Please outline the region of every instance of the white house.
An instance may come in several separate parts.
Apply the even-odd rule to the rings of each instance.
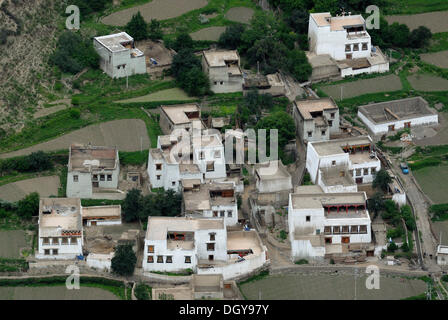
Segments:
[[[371,43],[371,37],[367,31],[365,19],[360,15],[345,15],[333,17],[327,12],[325,13],[310,13],[308,35],[310,52],[320,55],[329,55],[336,63],[341,72],[341,76],[354,75],[362,73],[385,72],[389,71],[389,62],[378,47],[373,47]]]
[[[254,271],[268,263],[267,250],[255,231],[241,231],[227,232],[223,218],[162,217],[149,217],[145,240],[143,261],[142,265],[144,272],[158,271],[165,272],[175,272],[189,269],[198,274],[222,274],[225,280],[243,275]]]
[[[110,205],[106,206],[100,206],[82,207],[82,216],[83,224],[87,226],[106,225],[118,225],[122,223],[121,218],[121,205]]]
[[[226,177],[226,171],[224,147],[220,138],[217,134],[207,135],[194,134],[193,136],[185,135],[178,137],[175,134],[158,137],[158,148],[154,149],[150,149],[148,159],[148,174],[150,183],[152,188],[164,188],[165,190],[172,189],[180,192],[180,181],[187,179],[196,179],[202,182],[212,180],[223,181]]]
[[[304,258],[322,258],[334,255],[345,254],[357,250],[370,251],[373,255],[373,249],[371,245],[371,222],[366,203],[367,198],[365,192],[345,193],[325,193],[317,191],[315,186],[303,186],[296,188],[296,192],[290,195],[288,209],[289,238],[291,243],[291,255],[293,260]]]
[[[444,245],[438,245],[437,247],[437,251],[436,255],[437,259],[437,264],[440,265],[444,265],[442,266],[448,265],[448,246]]]
[[[211,50],[202,52],[202,67],[205,74],[207,74],[210,80],[211,90],[216,93],[222,93],[239,92],[243,91],[243,75],[240,66],[240,58],[236,50]]]
[[[277,160],[275,161],[271,161],[264,163],[259,164],[255,164],[254,169],[256,181],[256,188],[257,192],[262,193],[269,193],[285,191],[291,191],[293,187],[292,184],[292,179],[291,175],[283,164],[281,160]]]
[[[67,197],[80,198],[90,198],[94,192],[104,189],[117,189],[120,169],[119,160],[118,149],[109,147],[74,144],[70,146],[67,180],[67,189],[66,191]]]
[[[319,99],[299,100],[294,101],[293,115],[296,125],[298,135],[305,144],[310,141],[325,141],[330,140],[330,136],[333,134],[338,134],[340,130],[339,127],[339,111],[338,107],[332,98],[323,98]]]
[[[189,132],[193,132],[193,128],[196,129],[205,129],[205,125],[203,123],[201,119],[201,113],[200,108],[198,104],[182,104],[178,105],[164,105],[159,107],[160,117],[159,124],[161,128],[163,133],[167,135],[171,134],[174,130],[178,129],[179,130],[183,129]]]
[[[41,198],[39,205],[39,217],[38,252],[35,257],[38,259],[47,259],[62,260],[73,259],[82,254],[83,238],[82,213],[81,202],[79,198]]]
[[[94,38],[94,47],[100,57],[100,68],[112,78],[119,78],[139,74],[143,74],[147,72],[146,65],[146,60],[143,52],[136,48],[135,47],[133,38],[124,32],[120,33],[97,37]]]
[[[184,211],[186,215],[198,215],[201,217],[210,218],[217,217],[224,218],[225,226],[235,226],[238,222],[238,212],[237,201],[235,193],[235,187],[234,183],[214,183],[199,184],[190,188],[183,188],[183,199]],[[185,180],[187,183],[192,180]]]
[[[436,111],[430,108],[426,100],[421,97],[412,97],[414,98],[409,98],[371,104],[358,107],[358,116],[373,134],[382,134],[406,128],[412,128],[418,126],[438,124],[438,115]]]
[[[308,142],[307,148],[306,167],[313,183],[317,184],[319,180],[320,169],[335,167],[346,167],[357,184],[370,183],[374,180],[374,176],[381,168],[381,163],[374,150],[374,144],[369,136],[355,137],[318,142]]]

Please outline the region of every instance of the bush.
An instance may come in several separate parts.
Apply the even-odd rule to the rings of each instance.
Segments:
[[[119,275],[124,276],[131,276],[134,272],[135,266],[137,259],[131,245],[118,245],[115,249],[115,254],[111,262],[111,268],[113,272]]]
[[[280,239],[282,240],[286,240],[288,236],[288,235],[285,230],[281,230],[279,234]]]
[[[409,167],[413,170],[416,170],[427,167],[436,166],[440,165],[442,162],[440,158],[431,157],[423,160],[412,162],[414,163],[409,163]]]
[[[128,34],[134,38],[134,40],[138,41],[143,40],[148,38],[148,26],[144,19],[143,18],[138,10],[137,14],[134,14],[129,22],[126,24],[125,29]]]
[[[139,284],[135,286],[134,293],[135,295],[138,300],[150,300],[150,288],[146,285],[142,283]]]
[[[79,119],[81,114],[80,110],[76,108],[71,108],[69,111],[70,117],[74,119]]]
[[[390,238],[395,239],[393,238],[398,238],[402,236],[403,232],[402,228],[393,228],[395,229],[390,229],[387,231],[387,235],[386,235],[388,239]]]
[[[388,253],[389,252],[395,252],[398,248],[398,246],[394,243],[396,242],[390,242],[387,248]]]
[[[33,192],[28,195],[17,203],[17,213],[20,217],[28,220],[29,219],[33,216],[37,216],[39,211],[39,194],[35,192]]]

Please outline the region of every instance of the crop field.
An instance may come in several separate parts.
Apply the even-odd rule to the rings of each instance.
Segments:
[[[149,138],[144,121],[137,119],[124,119],[122,120],[116,120],[89,126],[72,132],[55,139],[35,145],[31,147],[8,153],[1,154],[0,158],[5,158],[29,154],[36,151],[52,151],[66,149],[73,143],[82,143],[86,144],[90,142],[94,145],[105,146],[117,146],[120,151],[136,151],[140,150],[142,137],[143,149],[148,149],[149,143]]]
[[[389,24],[396,22],[406,24],[409,28],[411,30],[418,28],[420,26],[424,26],[430,29],[432,33],[448,32],[448,11],[440,11],[436,12],[430,12],[418,14],[408,15],[398,15],[386,16],[386,20],[387,20]]]
[[[163,90],[139,97],[123,100],[117,101],[117,103],[125,103],[146,102],[160,101],[177,100],[193,100],[197,98],[191,97],[186,94],[182,89],[178,88],[173,88],[169,89]]]
[[[341,100],[341,88],[342,86],[343,99],[351,98],[365,94],[373,93],[386,92],[398,91],[402,89],[402,85],[399,77],[395,75],[388,75],[369,79],[363,79],[355,81],[326,86],[322,86],[320,89],[329,96],[336,100]]]
[[[120,299],[111,292],[99,288],[91,287],[85,287],[81,286],[79,290],[69,290],[64,286],[53,286],[43,287],[39,286],[37,287],[0,287],[0,300],[118,300]]]
[[[448,91],[448,80],[437,76],[426,74],[415,74],[408,77],[407,79],[414,89],[421,91],[431,92],[434,91]]]
[[[427,167],[416,170],[412,172],[414,176],[425,193],[434,203],[447,203],[446,192],[446,181],[448,181],[448,166],[443,166],[439,166]]]
[[[139,11],[147,22],[151,21],[151,19],[164,20],[180,16],[190,11],[202,8],[207,5],[207,0],[153,0],[151,2],[141,5],[113,13],[103,18],[101,22],[107,25],[122,26],[126,25],[130,21],[131,17]]]
[[[435,221],[437,222],[432,222],[433,229],[437,236],[440,236],[440,233],[442,233],[442,244],[444,245],[448,245],[448,221]]]
[[[441,68],[447,68],[448,70],[448,50],[446,51],[442,51],[433,53],[429,53],[421,54],[420,56],[423,61]]]
[[[225,18],[231,21],[243,23],[248,24],[250,21],[254,13],[254,10],[250,8],[242,7],[233,7],[228,10],[225,16]]]
[[[400,278],[385,277],[381,277],[379,290],[372,289],[368,290],[365,285],[366,281],[366,276],[360,274],[355,280],[355,276],[345,275],[313,274],[313,275],[298,274],[276,275],[269,276],[263,279],[241,285],[241,292],[249,299],[260,299],[285,300],[310,300],[314,299],[325,300],[351,300],[355,299],[355,291],[357,300],[396,300],[418,295],[426,291],[426,283],[420,280],[412,280]]]
[[[25,235],[25,231],[21,230],[10,230],[6,231],[0,231],[0,257],[3,258],[15,259],[20,257],[20,250],[28,245],[26,241]],[[1,298],[1,293],[0,296]]]
[[[211,41],[218,41],[221,34],[225,32],[226,28],[227,27],[221,26],[213,26],[215,27],[210,27],[202,29],[199,30],[190,34],[191,38],[196,41],[201,40],[206,41],[204,40]]]
[[[60,182],[58,176],[44,176],[46,177],[41,177],[23,180],[7,184],[0,186],[0,199],[5,200],[10,202],[14,202],[19,200],[23,198],[30,193],[34,192],[38,192],[41,197],[57,196]]]
[[[448,2],[445,0],[388,0],[387,2],[388,9],[387,11],[393,14],[411,14],[427,12],[441,11],[448,10]]]

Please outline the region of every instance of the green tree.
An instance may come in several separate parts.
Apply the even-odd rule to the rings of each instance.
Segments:
[[[428,45],[431,38],[432,38],[432,35],[431,30],[424,26],[421,26],[411,32],[409,41],[412,48],[420,48],[424,47]]]
[[[224,33],[222,33],[219,39],[218,44],[220,47],[230,49],[237,49],[238,47],[241,43],[241,37],[245,30],[245,26],[241,24],[234,24],[227,27]]]
[[[177,52],[178,52],[184,49],[187,49],[191,51],[194,47],[194,42],[190,35],[187,33],[181,33],[176,39],[172,45],[172,49],[173,49]]]
[[[395,22],[389,26],[387,38],[392,46],[401,48],[405,48],[409,46],[410,31],[408,27],[404,24],[400,24],[397,22]]]
[[[126,244],[128,245],[119,245],[115,248],[115,252],[114,256],[111,261],[111,268],[113,272],[119,275],[124,276],[129,276],[133,275],[137,259],[137,258],[132,248],[132,245]]]
[[[126,25],[125,28],[126,32],[134,38],[134,40],[140,41],[148,38],[148,26],[144,19],[138,10],[137,14],[134,14],[131,19]]]
[[[259,121],[255,127],[256,130],[263,129],[267,129],[267,141],[270,137],[269,132],[270,129],[278,129],[278,138],[279,150],[284,148],[289,141],[295,137],[295,126],[294,121],[291,116],[287,113],[283,111],[278,111],[263,118]],[[269,140],[266,144],[269,145]]]
[[[123,214],[125,223],[126,222],[130,222],[137,221],[140,216],[141,216],[143,208],[142,198],[141,191],[137,189],[133,188],[135,189],[132,189],[127,193],[122,206]]]
[[[26,219],[31,219],[32,216],[37,216],[39,211],[39,194],[36,192],[34,192],[29,194],[24,198],[23,199],[18,201],[17,206],[17,213],[21,218]]]
[[[383,210],[385,205],[384,204],[383,194],[381,192],[377,192],[369,199],[368,200],[368,207],[369,211],[374,212],[374,218],[376,217],[379,212]]]
[[[389,174],[385,169],[380,169],[376,174],[373,181],[372,186],[373,188],[382,190],[383,192],[387,192],[388,190],[388,186],[392,181],[392,179]]]
[[[42,171],[49,170],[53,168],[53,164],[51,160],[49,155],[48,155],[42,151],[32,152],[28,157],[30,171]]]
[[[159,40],[163,38],[163,33],[162,29],[161,24],[157,19],[151,19],[151,21],[149,25],[149,38],[152,40]]]
[[[146,284],[140,283],[137,285],[136,285],[134,293],[137,299],[140,300],[150,300],[150,296],[148,292]]]
[[[295,49],[290,51],[288,55],[287,70],[292,74],[294,78],[301,82],[304,82],[308,80],[312,73],[312,67],[309,63],[304,51],[298,50],[299,49]]]

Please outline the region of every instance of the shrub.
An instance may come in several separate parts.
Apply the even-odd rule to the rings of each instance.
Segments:
[[[388,239],[390,238],[394,239],[395,238],[401,237],[403,233],[403,230],[400,228],[393,228],[395,229],[390,229],[387,231],[387,235],[386,235]]]
[[[39,207],[39,194],[35,192],[33,192],[28,195],[17,203],[17,214],[21,217],[25,219],[29,219],[33,216],[38,215]]]
[[[79,119],[81,114],[80,110],[76,108],[71,108],[69,111],[70,117],[74,119]]]
[[[149,287],[142,283],[139,284],[135,286],[134,293],[135,295],[138,300],[150,300],[150,294],[148,288],[150,289]]]
[[[137,259],[131,245],[120,245],[115,248],[115,254],[111,262],[111,268],[113,272],[119,275],[124,276],[131,276],[134,272],[135,266]]]
[[[396,242],[391,242],[391,244],[390,242],[387,248],[389,253],[390,252],[395,252],[398,248],[398,246],[394,243]]]
[[[279,234],[280,239],[285,240],[286,240],[288,236],[285,230],[281,230]]]

